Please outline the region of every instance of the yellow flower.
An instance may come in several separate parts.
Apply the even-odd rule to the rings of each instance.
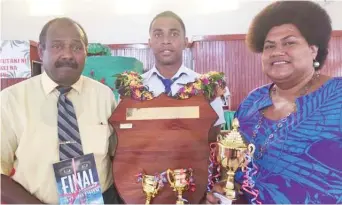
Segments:
[[[142,89],[144,86],[145,85],[138,83],[140,84],[136,85],[137,90],[138,89]]]
[[[129,78],[127,80],[129,81],[136,80],[136,77],[135,77],[131,75],[126,76]]]
[[[185,91],[185,93],[191,93],[191,92],[193,88],[193,86],[186,86]]]
[[[196,81],[193,85],[196,90],[201,90],[201,88],[202,84],[200,80]]]
[[[211,75],[205,74],[204,74],[200,76],[200,79],[208,79],[210,76]]]
[[[145,92],[147,91],[143,92],[143,96],[147,99],[145,100],[149,100],[153,99],[153,97],[151,93],[152,92]]]
[[[211,71],[207,73],[209,74],[208,75],[212,76],[213,75],[219,75],[221,73],[216,71]]]
[[[190,96],[184,93],[182,93],[178,96],[182,99],[188,99],[189,97]]]
[[[135,80],[134,80],[130,81],[130,82],[129,86],[134,87],[138,87],[139,86],[139,82]]]
[[[135,89],[134,92],[135,96],[139,98],[141,97],[141,93],[139,89]]]

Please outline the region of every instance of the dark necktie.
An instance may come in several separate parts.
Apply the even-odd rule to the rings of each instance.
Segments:
[[[166,79],[157,74],[158,77],[162,82],[165,88],[165,92],[166,94],[170,94],[171,90],[171,88],[172,84],[184,74],[186,73],[181,73],[179,76],[173,79]]]
[[[78,125],[77,120],[72,102],[65,96],[72,88],[57,88],[60,93],[57,105],[58,111],[58,129],[59,145],[59,149],[60,161],[84,155],[83,154],[83,151],[80,137]]]

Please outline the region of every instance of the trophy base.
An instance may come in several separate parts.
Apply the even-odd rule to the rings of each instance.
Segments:
[[[237,199],[236,196],[236,191],[231,189],[224,188],[225,194],[226,192],[225,196],[231,200],[234,201]]]
[[[176,205],[184,205],[184,201],[182,200],[177,200],[176,203]]]
[[[145,203],[145,205],[147,205],[151,204],[152,196],[147,196]]]

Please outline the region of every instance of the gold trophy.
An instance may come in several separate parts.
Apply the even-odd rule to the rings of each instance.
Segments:
[[[142,182],[143,192],[145,193],[146,197],[146,201],[145,203],[146,205],[151,203],[151,201],[156,195],[162,186],[161,185],[160,180],[162,179],[158,179],[156,176],[150,175],[145,175],[145,173],[142,177]]]
[[[176,204],[184,204],[184,200],[182,196],[184,191],[188,190],[189,188],[190,181],[193,174],[191,169],[178,169],[172,170],[168,169],[167,172],[167,177],[171,187],[173,188],[173,191],[176,191],[178,195],[177,199]]]
[[[238,130],[239,126],[239,122],[237,118],[235,118],[232,123],[232,130],[230,131],[223,132],[218,136],[217,151],[217,159],[221,166],[227,169],[227,181],[224,189],[226,194],[226,197],[232,200],[236,200],[236,193],[234,185],[234,179],[236,170],[240,167],[244,167],[246,151],[251,157],[254,153],[255,149],[255,145],[251,144],[247,145],[244,141],[243,138]]]

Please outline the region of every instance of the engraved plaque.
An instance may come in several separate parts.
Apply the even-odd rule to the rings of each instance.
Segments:
[[[200,117],[199,114],[199,106],[186,106],[182,107],[161,107],[139,108],[127,108],[126,111],[126,120],[148,120],[169,119],[197,119]]]

